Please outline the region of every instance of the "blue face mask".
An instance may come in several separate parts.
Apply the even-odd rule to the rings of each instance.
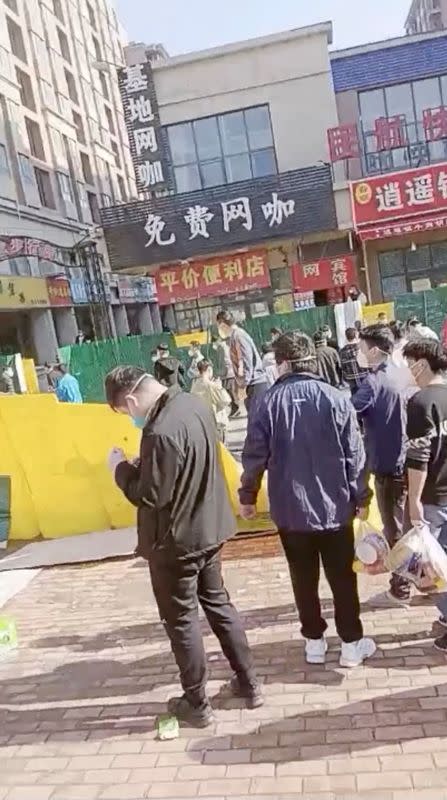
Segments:
[[[146,416],[138,416],[134,417],[131,417],[133,423],[136,428],[140,430],[143,430],[146,424]]]

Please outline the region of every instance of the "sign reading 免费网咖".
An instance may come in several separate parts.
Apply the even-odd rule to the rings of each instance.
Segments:
[[[155,189],[159,190],[165,188],[168,183],[167,153],[163,137],[151,62],[146,62],[126,67],[119,70],[119,84],[132,158],[134,166],[138,191],[141,192]]]
[[[11,309],[47,307],[50,306],[46,281],[44,278],[28,277],[17,277],[11,276],[0,276],[0,309],[4,308]]]
[[[353,214],[355,227],[366,225],[371,225],[396,219],[406,219],[426,213],[435,213],[442,209],[447,209],[447,163],[442,163],[421,168],[382,175],[357,181],[350,184]]]
[[[199,262],[192,262],[187,265],[174,265],[162,267],[156,275],[158,302],[160,306],[193,299],[210,296],[218,296],[233,293],[237,293],[257,288],[263,288],[270,285],[270,279],[266,250],[256,250],[245,253],[228,255]]]

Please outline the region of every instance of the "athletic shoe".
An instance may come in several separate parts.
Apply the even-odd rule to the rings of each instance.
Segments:
[[[376,648],[375,642],[369,638],[365,637],[356,642],[350,643],[342,642],[340,661],[340,666],[350,668],[356,667],[360,665],[368,658],[374,655]]]
[[[367,601],[369,605],[379,608],[381,607],[386,608],[409,608],[410,598],[399,598],[390,591],[389,590],[373,596]]]
[[[183,723],[192,727],[203,728],[207,727],[214,722],[214,713],[208,700],[204,701],[199,707],[192,706],[185,695],[181,697],[171,698],[168,702],[168,709],[169,713],[177,717],[179,723]]]
[[[261,686],[256,680],[245,683],[241,682],[235,674],[231,680],[230,684],[231,690],[234,696],[244,699],[246,704],[246,707],[251,710],[260,707],[264,705],[264,698],[262,693]]]
[[[446,617],[442,616],[440,616],[438,620],[438,625],[439,623],[442,627],[447,628],[447,621]]]
[[[322,638],[316,640],[312,639],[306,639],[305,652],[306,661],[310,664],[324,664],[328,646],[326,641],[323,636]]]
[[[436,639],[434,642],[434,647],[438,650],[442,652],[447,653],[447,634],[446,634],[441,637]]]

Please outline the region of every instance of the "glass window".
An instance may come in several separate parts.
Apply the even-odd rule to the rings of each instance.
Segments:
[[[0,174],[5,174],[9,176],[10,172],[6,148],[5,144],[0,144]]]
[[[19,154],[18,157],[20,170],[22,178],[25,183],[34,184],[34,175],[32,167],[29,158],[23,155]]]
[[[193,127],[197,151],[197,156],[199,160],[209,160],[221,157],[221,150],[217,122],[216,117],[206,118],[207,119],[198,120],[193,123]]]
[[[27,60],[26,53],[22,31],[19,25],[16,24],[11,18],[7,16],[6,19],[12,54],[25,63]]]
[[[412,273],[426,272],[430,271],[431,262],[430,249],[429,245],[425,245],[419,246],[413,251],[409,249],[405,251],[406,271]]]
[[[431,245],[431,255],[432,259],[433,269],[438,270],[447,270],[447,242],[440,242],[435,244]]]
[[[258,151],[251,154],[252,171],[254,177],[260,177],[275,174],[277,170],[274,150],[270,148],[271,149]]]
[[[228,183],[236,182],[248,179],[252,177],[251,170],[250,157],[248,153],[239,155],[232,156],[225,159],[225,164],[227,179]]]
[[[382,277],[397,275],[404,272],[403,250],[395,250],[381,253],[378,256],[379,266]]]
[[[217,161],[202,162],[200,166],[202,177],[202,181],[203,187],[210,187],[225,184],[225,175],[222,161],[221,160]]]
[[[401,276],[382,278],[382,286],[383,296],[385,300],[391,300],[400,294],[405,294],[407,291],[407,287],[405,274]]]
[[[177,189],[179,193],[193,191],[202,188],[198,165],[196,164],[190,164],[190,165],[174,168]]]
[[[406,83],[385,88],[386,105],[388,118],[398,115],[404,115],[406,123],[408,139],[411,143],[417,141],[417,132],[415,122],[415,117],[412,92],[412,88],[410,83]]]
[[[17,82],[20,87],[20,97],[23,105],[33,111],[36,110],[31,80],[30,76],[22,70],[16,67],[16,74]]]
[[[219,126],[221,135],[223,151],[225,155],[243,153],[248,150],[248,143],[244,120],[243,112],[237,112],[226,114],[219,117]]]
[[[42,206],[52,209],[56,207],[49,173],[36,167],[35,172],[36,180],[40,199]]]
[[[375,120],[386,115],[384,95],[383,89],[379,89],[360,93],[359,97],[360,105],[360,114],[364,132],[374,131],[375,125]]]
[[[178,165],[190,163],[196,161],[196,153],[194,141],[192,125],[188,123],[171,126],[168,129],[168,135],[171,152],[174,165]]]
[[[249,145],[251,150],[258,149],[269,148],[273,146],[273,139],[269,111],[268,107],[264,106],[245,110],[245,120],[248,136]]]

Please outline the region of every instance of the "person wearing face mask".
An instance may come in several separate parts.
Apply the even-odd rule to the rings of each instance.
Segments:
[[[129,415],[142,431],[139,460],[135,465],[127,461],[123,451],[116,448],[109,455],[109,465],[118,486],[129,501],[137,507],[138,555],[147,560],[155,598],[179,669],[184,696],[170,700],[167,709],[181,721],[204,728],[213,722],[214,716],[206,691],[207,668],[198,610],[200,604],[214,633],[218,639],[235,675],[231,685],[234,693],[244,699],[248,708],[256,708],[264,702],[255,674],[252,656],[241,621],[224,586],[221,569],[221,547],[237,530],[220,461],[215,421],[211,410],[201,399],[180,390],[178,386],[166,387],[138,367],[120,366],[107,375],[105,386],[107,403],[116,411]]]
[[[180,360],[170,354],[169,349],[167,344],[162,342],[158,346],[156,350],[152,355],[154,377],[163,385],[167,387],[178,385],[183,390],[185,386],[185,370]]]
[[[215,418],[219,440],[225,444],[229,418],[229,412],[231,405],[231,397],[224,388],[220,379],[214,380],[213,375],[213,368],[211,363],[204,359],[198,364],[199,377],[194,383],[191,392],[205,401],[212,410]]]
[[[200,343],[197,341],[192,341],[188,353],[191,359],[191,361],[187,371],[187,376],[192,382],[192,386],[199,377],[199,373],[198,366],[201,361],[205,359],[201,351]]]
[[[324,636],[327,625],[322,616],[318,590],[321,561],[334,598],[336,629],[342,641],[340,664],[346,667],[358,666],[375,652],[375,642],[363,637],[356,575],[353,571],[354,549],[353,525],[357,504],[357,483],[364,461],[364,450],[355,412],[348,397],[321,379],[318,374],[317,356],[313,342],[306,334],[296,331],[281,335],[273,346],[280,377],[260,401],[248,431],[242,457],[243,471],[239,493],[242,517],[249,519],[255,515],[257,497],[264,472],[268,470],[268,487],[271,516],[278,528],[288,564],[303,635],[306,639],[305,652],[308,663],[321,664],[325,662],[327,646]]]
[[[446,549],[447,545],[447,386],[445,378],[447,367],[447,353],[437,341],[420,339],[408,342],[403,352],[419,390],[410,400],[408,406],[407,432],[409,441],[406,463],[408,480],[408,508],[412,527],[427,523],[432,533]],[[447,593],[435,595],[440,613],[440,623],[447,629]],[[447,653],[447,633],[435,641],[435,648]]]
[[[217,378],[220,378],[223,388],[230,394],[231,401],[230,418],[236,416],[239,412],[239,406],[235,399],[235,387],[234,372],[231,360],[229,346],[227,342],[219,338],[219,336],[213,335],[211,339],[212,346],[216,354],[216,368],[215,373]]]
[[[267,378],[260,355],[252,338],[247,332],[236,324],[233,314],[229,311],[223,310],[217,314],[216,320],[220,337],[225,340],[229,340],[230,355],[235,377],[236,386],[240,395],[245,395],[245,403],[248,416],[254,412],[258,402],[268,388]]]
[[[360,367],[369,369],[369,373],[351,400],[364,426],[367,461],[360,492],[360,517],[367,520],[372,494],[369,488],[369,474],[375,475],[375,490],[377,502],[383,525],[383,531],[391,548],[404,533],[404,514],[407,492],[404,472],[406,451],[406,402],[390,364],[394,346],[394,338],[390,328],[378,323],[361,329],[358,359]],[[370,603],[380,606],[406,606],[410,596],[410,583],[396,574],[391,576],[390,591],[371,598]]]

